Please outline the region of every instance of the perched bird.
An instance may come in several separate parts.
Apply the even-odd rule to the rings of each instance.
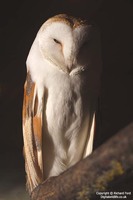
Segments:
[[[27,184],[30,192],[41,182],[52,176],[56,176],[88,155],[92,152],[95,124],[95,115],[100,88],[101,62],[100,34],[95,25],[89,24],[86,21],[69,16],[64,14],[60,14],[48,19],[42,26],[37,34],[29,53],[26,64],[27,66],[27,76],[24,88],[23,119],[23,129],[24,147],[25,165],[27,177]]]

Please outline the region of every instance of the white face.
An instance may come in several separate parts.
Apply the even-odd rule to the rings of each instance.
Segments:
[[[79,74],[86,74],[89,80],[95,80],[99,79],[100,81],[100,76],[102,67],[101,54],[100,35],[98,29],[93,25],[88,25],[82,20],[65,15],[58,15],[49,19],[43,24],[38,33],[33,43],[31,48],[26,62],[27,66],[27,70],[31,73],[32,78],[34,82],[42,82],[44,83],[47,78],[50,74],[55,74],[60,72],[71,76]],[[86,73],[82,73],[83,70]],[[83,75],[79,77],[84,77]]]
[[[71,73],[71,71],[77,68],[82,68],[86,69],[91,67],[91,63],[94,62],[93,55],[97,52],[98,48],[95,48],[95,43],[97,43],[95,31],[91,25],[80,25],[73,29],[72,27],[62,21],[54,21],[56,22],[49,23],[45,23],[42,27],[39,32],[39,47],[44,58],[48,60],[58,68],[66,73]]]

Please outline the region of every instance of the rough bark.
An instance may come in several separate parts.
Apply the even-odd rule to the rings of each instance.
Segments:
[[[96,199],[94,200],[101,198],[95,193],[98,191],[109,191],[113,190],[118,191],[131,191],[133,182],[133,123],[118,133],[113,137],[101,146],[94,151],[90,156],[84,159],[60,175],[56,177],[52,177],[46,181],[41,184],[32,192],[31,197],[32,200],[91,200]],[[128,187],[126,186],[128,182]]]

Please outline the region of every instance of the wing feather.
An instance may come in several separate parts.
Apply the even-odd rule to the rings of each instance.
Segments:
[[[91,154],[93,150],[94,137],[95,133],[95,122],[96,124],[95,119],[95,112],[92,116],[92,119],[90,129],[88,131],[89,135],[88,133],[89,138],[88,136],[85,147],[84,156],[85,157]]]
[[[32,80],[30,74],[28,73],[24,88],[24,92],[23,111],[23,130],[24,148],[25,166],[27,177],[27,187],[30,193],[39,183],[43,182],[43,169],[42,150],[42,119],[43,113],[42,109],[38,111],[39,105],[38,96],[36,86],[36,84],[32,82]],[[43,107],[43,105],[40,106]]]

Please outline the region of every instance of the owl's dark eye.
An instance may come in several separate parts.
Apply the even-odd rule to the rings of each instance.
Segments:
[[[54,38],[54,40],[53,38],[54,42],[61,45],[61,42]]]

